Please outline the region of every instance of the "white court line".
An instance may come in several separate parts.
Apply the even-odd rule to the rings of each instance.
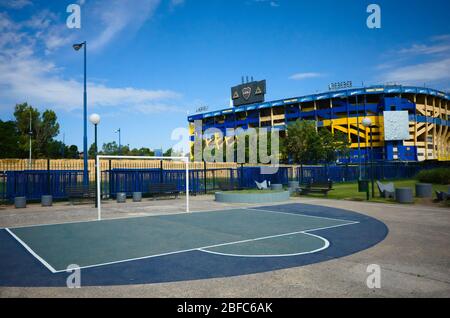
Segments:
[[[236,208],[224,209],[216,209],[200,211],[192,211],[188,213],[191,214],[196,213],[219,212],[227,212],[237,210],[252,210],[266,212],[284,214],[301,216],[334,220],[352,222],[352,221],[344,219],[338,219],[316,216],[307,215],[303,214],[276,211],[247,207],[234,207]],[[73,221],[54,223],[46,223],[29,225],[25,225],[9,227],[0,228],[0,230],[9,228],[11,229],[30,228],[43,226],[60,225],[68,224],[89,223],[99,222],[96,216],[94,219],[88,220]],[[145,218],[152,217],[188,214],[184,211],[183,212],[152,214],[129,216],[116,217],[108,218],[104,218],[99,221],[110,221],[119,220]],[[323,206],[322,207],[331,208],[333,207]],[[119,211],[124,209],[117,208]],[[152,213],[150,212],[141,212],[144,213]]]
[[[279,211],[267,210],[263,209],[251,208],[244,208],[247,210],[251,210],[265,212],[283,214],[292,215],[308,217],[314,218],[318,218],[331,220],[338,221],[355,222],[355,221],[344,219],[331,218],[327,217],[317,216],[310,215],[298,213],[294,213]]]
[[[188,249],[158,254],[156,254],[140,257],[125,259],[121,260],[77,267],[83,269],[104,266],[132,261],[152,258],[194,251],[199,251],[207,253],[212,253],[211,251],[207,251],[208,248],[211,248],[242,243],[291,235],[303,233],[308,235],[317,236],[315,234],[306,233],[325,229],[360,223],[355,221],[350,221],[339,219],[333,219],[340,221],[347,221],[348,223],[325,227],[280,234],[236,241]],[[66,272],[66,270],[56,270],[36,253],[25,243],[7,228],[5,229],[37,259],[48,269],[53,273]],[[260,210],[262,211],[272,213],[281,213],[301,216],[303,215],[282,212],[278,212],[265,210]],[[240,209],[220,210],[218,211],[246,210],[244,208],[238,208]],[[329,246],[329,242],[324,237],[316,236],[328,242],[325,248]],[[242,257],[256,257],[254,256],[250,256],[242,255]],[[97,221],[83,221],[86,222],[99,222]],[[181,214],[186,214],[186,212],[182,212]],[[260,258],[265,256],[256,256]],[[324,217],[316,217],[320,219]],[[61,224],[67,224],[66,222]]]
[[[36,253],[24,242],[11,231],[7,228],[4,229],[14,238],[31,254],[38,260],[48,269],[53,273],[54,273],[58,272],[48,263],[41,257]]]
[[[199,250],[203,252],[225,256],[240,257],[247,257],[251,258],[258,257],[281,257],[302,255],[306,254],[310,254],[324,250],[330,246],[329,241],[325,238],[321,236],[309,233],[310,232],[344,226],[360,223],[355,221],[356,222],[349,222],[349,223],[330,226],[320,228],[316,228],[312,229],[289,233],[271,236],[253,239],[246,240],[242,242],[238,242],[219,244],[213,247],[217,247],[242,243],[246,242],[262,240],[267,239],[292,235],[299,234],[303,234],[315,237],[320,239],[324,241],[324,245],[320,248],[311,251],[303,252],[288,254],[258,255],[238,254],[224,253],[207,250],[207,248],[199,248]],[[213,248],[212,246],[208,248]]]
[[[302,234],[311,236],[316,237],[320,239],[324,242],[323,246],[315,250],[303,252],[286,254],[260,254],[256,255],[243,254],[239,254],[223,253],[209,250],[205,249],[198,249],[201,251],[207,253],[219,255],[224,256],[239,257],[256,258],[260,258],[265,257],[263,258],[284,257],[288,257],[315,253],[326,249],[330,246],[330,242],[326,239],[320,236],[308,233],[302,231],[295,234]]]
[[[25,225],[10,227],[0,228],[0,230],[10,228],[10,229],[31,228],[43,226],[62,225],[68,224],[89,223],[93,223],[106,221],[123,220],[136,219],[140,218],[155,217],[163,216],[180,215],[184,214],[188,215],[197,213],[218,212],[227,212],[235,210],[241,210],[245,208],[237,207],[233,208],[222,210],[224,209],[219,209],[200,211],[192,211],[188,213],[184,211],[185,212],[180,212],[172,213],[170,212],[166,214],[163,213],[159,214],[152,214],[133,216],[114,217],[110,218],[105,218],[99,221],[97,218],[89,220],[72,221],[56,223],[48,223],[29,225]],[[148,213],[147,211],[142,213]]]

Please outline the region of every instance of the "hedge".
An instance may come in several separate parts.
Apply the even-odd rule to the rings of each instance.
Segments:
[[[418,173],[416,177],[416,179],[420,181],[420,182],[429,183],[446,184],[450,184],[450,168],[434,168],[436,169],[423,170]]]

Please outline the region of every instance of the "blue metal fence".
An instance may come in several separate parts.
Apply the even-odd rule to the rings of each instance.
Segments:
[[[176,184],[177,188],[180,192],[185,192],[186,190],[185,178],[186,174],[185,170],[163,170],[155,168],[149,169],[114,169],[102,172],[102,194],[104,195],[115,197],[118,192],[124,192],[131,196],[133,192],[138,192],[147,193],[151,184],[166,183],[171,183]],[[189,182],[190,192],[195,194],[203,191],[202,187],[203,183],[202,170],[190,170],[189,175],[190,177]]]
[[[370,165],[360,167],[358,166],[340,166],[310,166],[298,167],[297,175],[300,182],[306,182],[311,180],[319,182],[324,182],[328,180],[335,182],[344,182],[357,181],[360,176],[360,168],[361,170],[361,178],[365,179],[369,179],[371,175]],[[404,179],[413,178],[420,170],[435,168],[437,165],[430,164],[426,165],[402,163],[395,164],[391,163],[374,163],[373,167],[374,179],[378,180],[393,179]]]
[[[4,174],[4,182],[2,186],[3,190],[2,191],[3,199],[12,202],[16,196],[25,196],[29,200],[39,200],[43,194],[51,194],[56,199],[62,199],[67,197],[66,190],[67,187],[77,185],[82,180],[83,172],[80,170],[53,170],[49,171],[43,170],[25,170],[23,171],[6,171]]]
[[[189,172],[191,194],[201,194],[219,189],[219,184],[229,182],[233,184],[237,181],[240,186],[246,188],[256,188],[255,181],[260,182],[265,180],[275,183],[287,184],[289,180],[297,179],[304,182],[309,180],[320,181],[331,180],[335,182],[357,181],[359,177],[359,172],[361,168],[363,178],[368,178],[369,166],[360,167],[353,165],[335,165],[331,166],[304,166],[303,168],[290,166],[280,167],[272,174],[265,174],[261,167],[250,167],[242,166],[234,168],[194,169]],[[20,171],[7,171],[0,173],[0,202],[12,202],[16,196],[25,196],[29,200],[39,200],[43,194],[52,194],[54,199],[67,199],[67,187],[82,186],[83,170],[22,170]],[[185,169],[137,168],[131,169],[116,168],[103,171],[101,175],[102,195],[108,197],[115,197],[117,192],[125,192],[129,195],[136,191],[147,193],[150,184],[161,183],[175,183],[180,192],[185,192]],[[401,179],[414,177],[420,170],[433,168],[439,165],[433,163],[425,164],[400,163],[396,164],[388,163],[376,163],[374,167],[374,177],[379,180],[388,179]]]

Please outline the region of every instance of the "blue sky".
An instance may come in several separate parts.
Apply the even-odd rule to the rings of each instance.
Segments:
[[[0,119],[11,120],[14,104],[27,101],[40,109],[52,108],[56,111],[61,125],[60,140],[64,132],[66,143],[82,146],[82,54],[73,50],[71,44],[86,40],[88,44],[88,113],[97,112],[103,117],[99,130],[99,143],[117,140],[116,128],[122,129],[122,143],[134,147],[167,148],[176,143],[170,139],[173,128],[187,126],[187,112],[193,113],[199,106],[208,105],[210,110],[228,107],[231,85],[239,84],[242,74],[267,80],[267,100],[298,96],[326,90],[330,82],[352,80],[355,85],[391,82],[429,86],[441,90],[450,90],[450,0],[421,1],[401,0],[344,1],[244,0],[107,0],[74,0],[64,1],[0,0]],[[65,22],[67,17],[66,8],[71,3],[81,4],[81,29],[67,29]],[[381,29],[370,29],[366,27],[367,7],[371,2],[381,5]],[[88,142],[93,141],[91,128]]]

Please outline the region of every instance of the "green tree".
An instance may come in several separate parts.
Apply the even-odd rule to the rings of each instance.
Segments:
[[[316,129],[316,125],[314,121],[299,120],[287,126],[286,138],[284,138],[282,149],[285,157],[291,159],[294,163],[302,165],[306,163],[316,163],[324,157],[323,152],[323,148],[321,144],[321,139]]]
[[[32,157],[48,157],[50,153],[49,145],[58,134],[59,132],[59,126],[55,112],[51,110],[47,110],[41,115],[39,111],[26,103],[24,103],[15,105],[14,115],[19,137],[19,143],[18,147],[22,154],[23,155],[29,152],[30,122],[31,120],[31,130],[32,152]]]
[[[53,143],[53,138],[57,136],[59,132],[59,125],[57,122],[57,118],[56,113],[52,110],[45,110],[42,115],[39,119],[40,119],[37,124],[36,133],[36,145],[39,155],[47,157],[50,155],[50,150],[49,146]]]
[[[63,148],[64,150],[64,157],[66,154],[66,150],[65,148],[67,147],[63,142],[55,140],[51,140],[53,141],[49,142],[46,148],[47,150],[47,157],[53,159],[63,158]]]
[[[65,151],[65,158],[74,159],[78,159],[80,157],[79,154],[78,147],[76,145],[72,145],[70,146],[66,146]]]
[[[16,158],[21,156],[20,151],[18,147],[19,143],[19,136],[16,124],[14,121],[4,121],[0,120],[0,158]]]
[[[290,159],[295,163],[300,165],[300,180],[303,180],[303,165],[306,163],[316,163],[324,157],[324,151],[321,139],[317,130],[315,121],[298,120],[294,123],[288,125],[286,135],[282,143],[283,145],[281,148],[284,153],[283,157]]]
[[[106,155],[118,155],[119,151],[119,149],[118,145],[114,140],[113,142],[105,143],[103,144],[102,149],[102,153]]]
[[[173,149],[171,148],[167,149],[163,154],[163,156],[172,156]]]
[[[129,155],[136,156],[154,156],[154,152],[150,149],[148,148],[142,147],[138,149],[137,148],[133,148],[133,149],[129,151]]]
[[[322,160],[327,163],[335,162],[339,156],[343,157],[344,156],[348,156],[349,150],[350,145],[347,136],[342,132],[336,131],[332,135],[331,131],[326,128],[319,129],[319,134],[321,141],[323,156]]]
[[[88,155],[89,157],[87,158],[91,159],[95,159],[95,143],[92,143],[89,148],[88,151]],[[99,153],[101,153],[100,149],[98,149],[99,151]]]

